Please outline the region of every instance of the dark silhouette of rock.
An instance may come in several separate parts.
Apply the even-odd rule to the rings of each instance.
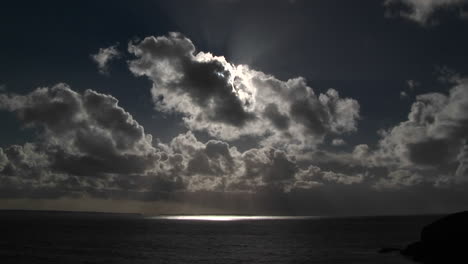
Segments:
[[[409,245],[400,253],[418,262],[434,264],[443,263],[468,263],[468,211],[464,211],[446,216],[424,227],[422,231],[420,240]]]

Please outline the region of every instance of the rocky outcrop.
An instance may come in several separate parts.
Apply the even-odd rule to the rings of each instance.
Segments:
[[[434,264],[437,263],[468,263],[468,211],[464,211],[444,217],[424,227],[421,233],[420,241],[415,242],[407,246],[405,249],[401,250],[401,254],[410,258],[417,262]]]

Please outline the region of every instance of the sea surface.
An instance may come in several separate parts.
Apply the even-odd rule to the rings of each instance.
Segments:
[[[384,247],[401,247],[408,243],[418,239],[421,228],[441,216],[391,216],[342,218],[320,217],[274,217],[198,216],[168,216],[147,218],[130,215],[21,212],[0,212],[0,263],[25,263],[29,264],[42,263],[126,263],[130,264],[145,263],[219,263],[223,264],[246,263],[292,263],[341,264],[362,263],[383,264],[387,263],[396,264],[412,263],[396,253],[380,254],[378,250]]]

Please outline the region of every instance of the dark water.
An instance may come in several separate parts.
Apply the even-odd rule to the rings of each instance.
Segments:
[[[211,221],[148,219],[133,217],[101,216],[92,215],[23,213],[0,213],[0,263],[174,263],[327,263],[333,264],[344,263],[412,263],[396,254],[380,254],[376,252],[382,247],[393,247],[403,245],[418,238],[421,227],[439,217],[435,216],[371,217],[353,218],[299,219],[227,221]]]

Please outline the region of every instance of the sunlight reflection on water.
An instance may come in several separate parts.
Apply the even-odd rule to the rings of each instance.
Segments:
[[[228,215],[172,215],[170,216],[159,216],[147,217],[147,219],[162,220],[181,220],[204,221],[235,221],[256,220],[293,220],[316,219],[323,218],[319,216],[250,216]]]

